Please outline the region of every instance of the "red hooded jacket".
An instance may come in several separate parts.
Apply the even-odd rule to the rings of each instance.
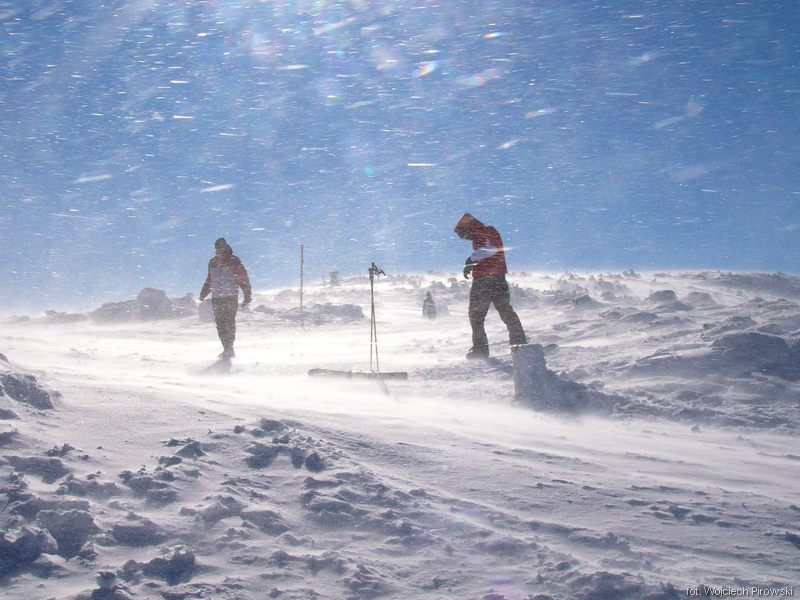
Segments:
[[[472,271],[473,278],[477,278],[492,275],[505,275],[508,271],[504,254],[503,242],[499,233],[493,226],[486,225],[468,213],[465,213],[456,225],[455,230],[457,234],[461,231],[470,229],[473,252],[473,261],[478,260]],[[487,251],[491,254],[487,257],[480,258]],[[479,253],[482,249],[485,252]]]

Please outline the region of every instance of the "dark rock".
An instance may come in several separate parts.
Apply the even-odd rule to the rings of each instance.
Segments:
[[[41,554],[28,568],[34,576],[44,579],[60,578],[68,576],[70,572],[67,566],[65,559],[59,556],[55,556],[50,554]]]
[[[87,476],[86,480],[80,480],[69,474],[58,488],[57,493],[61,495],[88,496],[100,499],[109,498],[119,493],[119,487],[113,482],[103,482],[95,475],[91,475]]]
[[[33,497],[28,499],[11,504],[10,513],[20,515],[27,519],[32,519],[36,517],[40,511],[68,511],[72,510],[87,511],[91,508],[88,501],[84,500],[50,500],[37,497]]]
[[[145,288],[139,292],[136,299],[138,306],[139,317],[143,320],[156,320],[172,317],[172,306],[170,301],[164,291],[153,288]]]
[[[338,305],[330,303],[312,305],[308,312],[304,317],[307,320],[312,322],[317,325],[335,322],[342,322],[346,323],[359,321],[364,319],[365,317],[362,307],[357,305],[345,304]]]
[[[0,407],[0,420],[6,420],[19,419],[18,415],[14,412],[12,410]],[[0,390],[0,396],[2,396],[2,390]]]
[[[166,487],[168,488],[149,489],[145,496],[148,503],[156,505],[165,505],[173,502],[178,499],[178,491],[172,488]]]
[[[141,496],[157,498],[159,494],[150,494],[155,490],[161,490],[166,497],[171,496],[169,491],[174,489],[163,481],[157,480],[155,476],[143,469],[136,473],[129,471],[122,472],[119,476],[125,485],[131,488],[137,495]],[[167,478],[168,471],[161,472],[161,478]]]
[[[137,312],[137,302],[133,300],[121,302],[105,303],[99,308],[91,312],[90,315],[93,320],[99,322],[121,322],[133,320]]]
[[[618,599],[637,599],[645,597],[645,590],[643,585],[640,581],[632,579],[629,575],[602,571],[578,576],[573,579],[577,597],[595,600]]]
[[[124,584],[117,581],[117,574],[112,571],[104,570],[99,572],[96,578],[98,586],[97,589],[79,594],[74,600],[129,600],[133,597],[128,589]],[[129,561],[135,563],[136,561]]]
[[[25,374],[12,373],[0,373],[0,387],[7,396],[20,403],[25,404],[37,409],[44,410],[54,409],[52,398],[58,394],[52,393],[39,385],[36,379],[33,375]]]
[[[344,578],[343,582],[356,597],[363,599],[377,598],[386,596],[389,589],[389,587],[384,580],[370,569],[359,563],[355,569],[354,573],[350,576]]]
[[[307,469],[312,472],[320,472],[325,470],[326,466],[324,461],[317,452],[311,452],[305,459],[304,463]]]
[[[47,456],[54,457],[63,457],[67,455],[71,451],[75,449],[75,448],[68,444],[63,444],[61,447],[57,446],[47,451]]]
[[[709,293],[693,291],[688,294],[685,298],[686,302],[695,307],[706,308],[712,308],[720,306]]]
[[[332,488],[340,486],[344,481],[339,479],[328,480],[316,479],[312,477],[306,477],[303,482],[304,487],[308,488],[310,490],[322,489],[327,488]]]
[[[185,458],[198,458],[206,455],[200,442],[193,440],[188,443],[176,453],[176,455]]]
[[[176,476],[172,470],[166,469],[162,469],[158,474],[158,478],[162,481],[167,481],[171,482],[176,480]]]
[[[100,308],[89,314],[94,321],[103,322],[149,321],[184,317],[195,312],[192,306],[194,302],[192,298],[187,296],[176,301],[176,307],[166,295],[164,291],[153,288],[145,288],[139,292],[135,300],[103,304]]]
[[[657,320],[659,316],[654,313],[645,311],[639,311],[625,316],[620,319],[625,323],[640,324],[648,324],[653,322]]]
[[[6,431],[0,432],[0,447],[3,447],[12,444],[14,440],[18,435],[18,432],[15,430]]]
[[[244,450],[252,456],[245,459],[246,464],[251,468],[258,469],[267,467],[271,464],[281,451],[281,447],[276,445],[267,445],[257,442],[253,442]]]
[[[755,332],[727,333],[713,342],[711,346],[714,353],[712,359],[723,369],[730,369],[746,374],[755,371],[777,376],[792,380],[800,380],[800,345],[790,345],[783,337]]]
[[[743,333],[729,333],[716,340],[712,344],[712,348],[723,351],[732,358],[741,359],[751,359],[757,356],[768,356],[773,357],[777,356],[783,358],[788,357],[789,347],[785,339],[777,336],[753,332],[745,332]]]
[[[70,473],[59,458],[27,457],[13,456],[5,456],[6,461],[10,464],[17,470],[25,473],[40,476],[45,483],[52,483]]]
[[[88,316],[84,314],[59,312],[54,310],[46,310],[45,314],[47,321],[53,323],[72,323],[86,320]]]
[[[167,531],[149,519],[134,514],[130,514],[126,519],[113,525],[112,530],[112,534],[115,540],[122,545],[133,546],[145,546],[158,544],[168,538]]]
[[[90,592],[84,592],[75,597],[75,600],[132,600],[134,597],[128,589],[122,584],[118,584],[109,589],[96,589]]]
[[[196,558],[194,552],[186,546],[179,546],[172,549],[168,556],[156,558],[143,566],[142,571],[146,575],[163,579],[170,585],[173,586],[190,580],[195,569],[196,565]]]
[[[666,290],[660,290],[653,293],[646,299],[646,302],[650,304],[666,310],[691,310],[691,307],[680,301],[674,291],[668,289]]]
[[[602,307],[603,305],[592,298],[591,296],[585,294],[579,296],[573,300],[573,307],[578,310],[585,310],[596,309]]]
[[[81,548],[77,555],[81,559],[85,561],[92,561],[96,559],[98,555],[95,545],[92,541],[87,541]]]
[[[211,503],[195,510],[194,513],[203,521],[207,523],[215,523],[222,519],[239,515],[245,507],[243,503],[231,496],[219,496]]]
[[[183,459],[179,456],[163,456],[159,458],[159,464],[166,467],[173,466],[181,463]]]
[[[173,298],[170,300],[174,317],[182,317],[191,316],[197,314],[197,304],[192,293],[188,293],[180,298]]]
[[[347,572],[348,561],[336,552],[328,551],[319,556],[313,555],[307,557],[306,564],[310,572],[315,575],[321,571],[326,570],[339,574],[343,574]]]
[[[265,418],[260,420],[260,429],[266,432],[277,432],[286,429],[286,425],[279,421]]]
[[[297,468],[301,468],[305,462],[306,454],[302,448],[298,447],[292,447],[290,451],[290,456],[293,467]]]
[[[27,526],[23,526],[16,536],[9,537],[7,533],[0,536],[0,577],[10,574],[24,568],[33,562],[43,554],[55,554],[58,549],[57,542],[48,531]]]
[[[289,530],[282,517],[279,513],[269,509],[254,507],[243,509],[240,515],[243,521],[251,523],[266,533],[273,535],[279,535]]]

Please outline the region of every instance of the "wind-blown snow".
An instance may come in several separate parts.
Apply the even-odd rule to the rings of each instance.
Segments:
[[[512,362],[503,325],[492,311],[487,324],[494,357],[486,361],[464,361],[470,338],[466,315],[468,284],[447,274],[403,275],[379,279],[375,289],[381,369],[409,371],[407,383],[308,378],[310,367],[366,370],[369,366],[369,283],[365,277],[345,279],[340,287],[307,287],[301,316],[296,289],[256,293],[252,310],[239,312],[237,356],[230,371],[209,369],[219,349],[213,325],[192,312],[192,298],[170,299],[153,289],[90,314],[49,314],[5,322],[0,340],[0,492],[3,496],[0,580],[5,598],[303,598],[469,598],[500,600],[683,598],[692,587],[767,589],[775,594],[800,581],[797,470],[800,459],[800,278],[775,273],[629,273],[619,274],[511,274],[513,300],[527,332],[545,356],[548,403],[535,405],[515,396]],[[421,301],[430,290],[440,310],[436,320],[422,318]]]

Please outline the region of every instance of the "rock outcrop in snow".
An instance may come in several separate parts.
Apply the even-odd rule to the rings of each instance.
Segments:
[[[60,394],[41,385],[34,374],[26,373],[12,366],[5,355],[0,354],[0,420],[14,417],[13,405],[8,400],[40,410],[48,410],[53,408],[53,399],[60,397]]]
[[[528,344],[514,347],[512,351],[515,394],[516,401],[525,403],[538,410],[561,413],[599,412],[608,412],[615,402],[621,400],[591,389],[586,386],[564,378],[547,368],[543,346],[535,344]]]
[[[97,322],[106,323],[136,321],[151,321],[186,317],[197,313],[197,307],[192,295],[188,294],[181,298],[170,300],[164,291],[153,288],[144,288],[139,293],[136,299],[127,301],[107,303],[90,313],[91,318]]]

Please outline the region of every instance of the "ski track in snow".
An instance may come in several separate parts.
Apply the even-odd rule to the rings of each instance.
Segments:
[[[353,303],[368,309],[369,289],[364,277],[347,280],[338,288],[311,287],[305,301],[317,311],[302,330],[293,313],[294,291],[257,294],[254,311],[240,313],[236,359],[229,373],[206,372],[218,350],[213,325],[195,319],[103,325],[54,317],[9,323],[0,339],[11,363],[1,373],[34,373],[38,384],[58,391],[50,411],[0,397],[16,417],[0,421],[0,477],[5,537],[0,550],[1,583],[6,598],[127,598],[478,598],[484,600],[550,599],[680,598],[688,586],[765,586],[777,589],[799,582],[798,379],[793,353],[800,325],[800,280],[782,275],[673,273],[669,274],[560,276],[512,274],[514,303],[533,342],[544,344],[549,368],[608,396],[614,407],[596,414],[543,413],[516,399],[503,326],[492,312],[487,322],[494,358],[484,364],[462,360],[469,343],[465,286],[445,275],[401,276],[379,280],[376,297],[382,368],[409,371],[409,382],[387,382],[386,393],[373,381],[308,379],[308,368],[365,369],[369,362],[369,320],[350,319],[340,306]],[[429,288],[445,314],[432,323],[421,318],[420,302]]]

